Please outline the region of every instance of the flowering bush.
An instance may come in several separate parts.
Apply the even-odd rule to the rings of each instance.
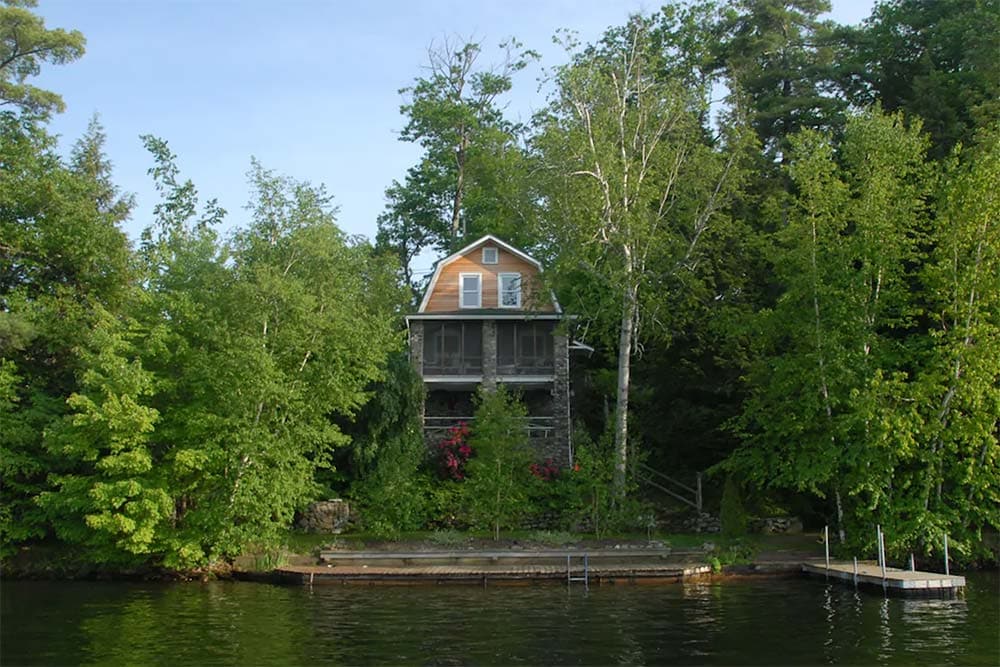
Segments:
[[[438,444],[438,464],[439,472],[443,478],[462,481],[465,477],[465,470],[466,464],[473,454],[473,450],[467,441],[470,431],[468,426],[464,421],[448,429],[446,438]]]
[[[555,479],[559,476],[560,470],[550,457],[542,464],[534,463],[530,464],[529,469],[533,476],[543,481],[551,481]]]

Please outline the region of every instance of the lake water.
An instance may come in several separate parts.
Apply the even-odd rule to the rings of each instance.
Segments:
[[[476,587],[442,586],[340,586],[288,587],[230,582],[163,584],[71,582],[3,582],[0,591],[0,664],[103,664],[282,665],[391,664],[454,665],[479,664],[758,664],[906,664],[1000,665],[1000,578],[994,573],[972,573],[965,597],[951,600],[891,598],[817,580],[764,578],[655,586],[607,585],[586,590],[555,585]]]

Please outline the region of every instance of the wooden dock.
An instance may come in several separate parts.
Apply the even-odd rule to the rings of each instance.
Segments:
[[[422,551],[374,551],[326,550],[319,553],[322,563],[338,567],[348,565],[391,566],[460,565],[521,565],[525,564],[565,566],[567,556],[573,561],[580,561],[586,556],[592,564],[690,563],[704,561],[705,553],[701,550],[674,550],[667,548],[633,548],[629,549],[597,549],[591,550],[567,549],[505,549],[501,550],[449,549]]]
[[[521,564],[435,565],[422,564],[396,565],[337,565],[287,566],[276,569],[273,574],[279,581],[306,585],[366,583],[409,584],[474,584],[478,585],[544,582],[566,582],[571,575],[575,582],[585,575],[581,557],[572,560],[568,575],[565,562],[559,565],[525,562]],[[630,565],[589,563],[585,573],[590,585],[605,583],[657,583],[674,582],[709,575],[712,569],[706,564],[639,563]]]
[[[963,576],[890,568],[886,568],[884,578],[881,567],[871,562],[858,562],[856,575],[854,563],[831,562],[828,567],[822,562],[802,563],[802,571],[811,576],[820,576],[835,579],[851,585],[882,588],[885,593],[909,596],[952,596],[958,594],[967,585]]]

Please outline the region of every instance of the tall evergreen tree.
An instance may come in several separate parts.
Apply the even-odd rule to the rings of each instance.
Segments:
[[[902,110],[909,116],[919,116],[933,141],[931,156],[939,159],[947,156],[955,144],[973,142],[977,129],[988,127],[1000,118],[1000,3],[995,0],[884,0],[876,5],[872,15],[860,29],[848,31],[847,52],[842,54],[846,75],[842,84],[853,103],[862,107],[879,102],[887,111]]]

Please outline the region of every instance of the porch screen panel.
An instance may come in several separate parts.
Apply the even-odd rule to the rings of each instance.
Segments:
[[[502,374],[513,374],[516,363],[516,322],[499,321],[497,325],[497,362],[498,372]]]
[[[432,375],[460,375],[482,373],[482,328],[481,323],[446,322],[438,323],[425,324],[424,353],[424,373]]]
[[[463,346],[462,355],[464,368],[468,372],[475,372],[477,373],[482,371],[482,326],[480,322],[470,322],[461,324],[463,328]]]
[[[442,328],[442,365],[447,368],[456,370],[461,366],[462,356],[462,348],[461,325],[448,324],[444,324]]]
[[[423,361],[425,369],[441,366],[441,340],[442,326],[438,323],[427,322],[424,326],[425,335],[423,345]]]
[[[551,373],[554,367],[553,339],[554,323],[542,321],[532,322],[499,322],[497,328],[497,365],[499,374],[522,374],[526,375]]]

